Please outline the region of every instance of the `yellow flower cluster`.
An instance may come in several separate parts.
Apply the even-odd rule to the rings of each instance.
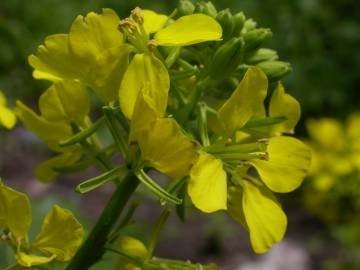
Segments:
[[[312,149],[313,162],[309,174],[311,180],[305,188],[304,193],[305,204],[310,212],[314,213],[321,218],[328,222],[336,222],[348,218],[352,219],[357,218],[357,214],[360,204],[359,196],[360,178],[360,113],[354,113],[349,116],[344,124],[337,120],[331,118],[309,119],[307,122],[307,128],[310,138],[309,143]],[[342,203],[346,200],[348,202],[345,211]]]
[[[57,173],[52,169],[56,165],[74,164],[83,156],[79,146],[60,147],[59,143],[77,134],[73,127],[84,129],[92,125],[89,120],[90,102],[86,87],[90,87],[105,105],[118,106],[131,127],[125,136],[128,141],[125,151],[129,153],[128,168],[136,175],[145,168],[153,168],[177,180],[186,178],[187,192],[195,207],[206,213],[225,210],[249,232],[252,246],[256,253],[266,252],[272,245],[283,238],[287,224],[287,219],[279,203],[272,192],[283,193],[290,192],[299,187],[310,165],[310,150],[305,144],[289,135],[294,133],[294,129],[300,117],[300,107],[297,101],[285,91],[280,81],[272,93],[269,106],[265,106],[265,99],[268,95],[268,77],[259,67],[248,66],[244,76],[230,96],[215,110],[205,104],[202,117],[198,119],[206,128],[200,132],[204,140],[197,140],[197,133],[191,129],[191,102],[186,101],[183,107],[170,108],[171,89],[174,83],[169,51],[176,54],[177,48],[192,45],[201,46],[205,42],[221,42],[223,32],[219,23],[209,15],[201,14],[186,15],[174,20],[167,16],[136,8],[128,19],[120,20],[114,11],[105,8],[101,14],[89,13],[86,17],[78,16],[72,25],[69,34],[59,34],[48,37],[35,54],[29,57],[29,61],[34,70],[33,77],[52,81],[53,85],[43,93],[39,101],[40,116],[18,101],[16,113],[27,128],[38,135],[49,147],[60,155],[44,163],[37,169],[39,178],[49,182]],[[189,99],[196,100],[194,107],[203,106],[196,99],[213,84],[212,77],[206,77],[206,68],[200,66],[200,75],[190,78],[195,85],[195,90],[190,90]],[[183,67],[190,65],[183,61],[176,74],[182,74]],[[163,59],[163,51],[169,52],[167,59]],[[206,119],[210,111],[212,116]]]
[[[28,237],[28,231],[31,225],[32,219],[30,203],[26,195],[10,188],[0,181],[0,241],[4,241],[10,245],[16,252],[16,259],[18,264],[24,267],[30,267],[48,263],[55,260],[63,262],[69,261],[76,252],[82,241],[84,234],[83,227],[75,218],[71,212],[56,205],[51,210],[46,216],[44,220],[40,231],[37,235],[34,241],[30,245]]]

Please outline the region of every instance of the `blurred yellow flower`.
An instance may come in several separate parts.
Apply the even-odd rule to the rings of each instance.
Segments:
[[[1,90],[0,91],[0,126],[2,126],[8,129],[12,129],[15,126],[16,122],[16,117],[14,113],[7,107],[7,101],[5,96]]]
[[[51,210],[46,216],[44,220],[40,231],[36,237],[33,243],[29,244],[27,234],[32,221],[31,208],[30,203],[26,195],[10,188],[5,185],[0,180],[0,229],[4,229],[5,233],[1,238],[9,243],[16,251],[16,259],[18,264],[24,267],[30,267],[48,263],[53,260],[63,261],[61,262],[69,261],[74,255],[81,243],[84,235],[83,227],[76,219],[71,212],[56,205]],[[43,253],[40,256],[38,252]]]

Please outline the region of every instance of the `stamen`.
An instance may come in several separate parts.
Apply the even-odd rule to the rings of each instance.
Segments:
[[[148,43],[148,48],[150,51],[154,51],[157,47],[158,45],[156,41],[154,40],[150,40]]]
[[[143,10],[141,8],[137,7],[131,11],[132,17],[133,20],[140,25],[143,25],[144,23],[144,17]]]

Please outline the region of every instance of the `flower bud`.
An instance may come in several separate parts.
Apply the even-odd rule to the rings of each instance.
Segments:
[[[242,33],[244,34],[255,29],[257,25],[257,24],[254,20],[250,18],[251,19],[246,20],[242,29]]]
[[[265,48],[261,48],[255,52],[247,57],[244,61],[248,64],[257,64],[261,62],[268,61],[278,60],[278,55],[276,51],[271,49]]]
[[[217,11],[215,7],[212,3],[213,2],[207,2],[205,3],[200,3],[197,5],[197,9],[199,9],[199,12],[210,16],[214,18],[217,16]]]
[[[265,61],[267,62],[262,62],[257,65],[257,67],[261,68],[267,76],[270,82],[276,81],[280,79],[286,75],[291,72],[291,67],[289,63],[281,61]]]
[[[240,12],[236,14],[232,17],[233,25],[233,29],[232,36],[236,36],[235,37],[239,36],[242,29],[244,25],[246,18],[243,12]]]
[[[223,32],[223,39],[226,40],[230,38],[234,28],[232,17],[232,15],[229,9],[226,9],[221,11],[217,14],[216,19],[220,24],[222,26]]]
[[[180,0],[179,3],[178,7],[178,11],[181,16],[189,15],[194,13],[195,7],[193,3],[189,0]]]
[[[242,50],[244,42],[242,38],[236,38],[234,37],[228,41],[218,48],[214,55],[209,74],[212,78],[216,78],[220,79],[226,76],[229,76],[230,73],[236,70],[241,61],[243,54]]]
[[[271,37],[272,35],[272,33],[270,29],[264,28],[258,28],[260,29],[255,29],[251,31],[246,33],[243,35],[245,43],[245,51],[247,52],[252,51],[260,47],[264,41]]]

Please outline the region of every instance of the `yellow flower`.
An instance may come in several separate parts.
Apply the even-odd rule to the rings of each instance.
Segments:
[[[119,27],[129,42],[133,44],[137,50],[137,52],[126,71],[119,90],[119,100],[120,106],[125,116],[131,120],[137,97],[141,89],[146,87],[157,106],[166,108],[167,104],[170,81],[167,69],[161,61],[154,56],[149,47],[158,45],[165,46],[184,46],[209,41],[219,40],[222,35],[222,28],[214,19],[209,16],[201,14],[196,14],[182,17],[177,20],[168,26],[164,28],[165,23],[168,21],[169,17],[147,10],[143,10],[136,8],[131,17],[122,21]],[[150,41],[150,34],[155,33],[154,39]],[[163,110],[163,108],[158,109]]]
[[[46,216],[44,220],[40,231],[32,244],[28,243],[27,233],[30,227],[32,219],[31,214],[31,209],[29,201],[26,195],[16,191],[6,186],[0,181],[0,228],[9,232],[1,237],[11,244],[16,251],[16,259],[18,264],[24,267],[30,267],[48,263],[53,260],[65,262],[70,260],[76,252],[82,241],[84,234],[83,228],[70,211],[55,205],[52,209]]]
[[[93,12],[88,13],[85,17],[79,15],[72,24],[69,34],[60,34],[52,35],[46,38],[44,44],[38,47],[36,55],[29,55],[29,64],[34,68],[33,76],[37,79],[45,79],[55,82],[63,80],[75,80],[80,81],[94,89],[98,96],[106,103],[117,100],[117,94],[122,77],[127,67],[129,54],[131,49],[128,45],[124,43],[123,35],[117,30],[120,20],[116,13],[110,9],[104,9],[100,15]]]
[[[8,129],[12,129],[15,126],[16,122],[16,117],[14,113],[7,107],[7,103],[6,98],[2,91],[0,89],[0,126],[2,126]]]
[[[187,175],[194,161],[197,157],[197,143],[187,137],[178,124],[175,119],[162,117],[165,112],[165,107],[158,108],[149,94],[148,88],[144,88],[140,93],[137,100],[131,125],[130,136],[129,140],[131,144],[137,143],[141,151],[141,157],[147,164],[155,168],[161,172],[173,177],[179,177]]]
[[[78,150],[76,146],[66,147],[60,147],[59,142],[68,139],[74,135],[71,125],[73,123],[83,127],[90,111],[90,98],[83,84],[79,82],[70,80],[62,80],[55,83],[40,96],[39,103],[39,108],[41,116],[37,114],[20,101],[17,101],[15,112],[26,128],[37,135],[43,141],[54,151],[61,154],[54,157],[38,165],[35,171],[37,178],[43,182],[48,182],[55,178],[58,174],[53,168],[73,164],[81,158],[81,154]]]
[[[283,136],[278,136],[267,139],[263,142],[257,142],[248,144],[251,149],[236,143],[230,146],[224,145],[219,148],[203,148],[210,153],[201,152],[199,158],[192,168],[190,174],[190,180],[188,184],[188,193],[195,206],[201,210],[208,213],[220,210],[226,210],[249,231],[251,242],[255,252],[262,253],[266,251],[275,243],[281,240],[284,234],[287,222],[286,217],[271,191],[283,193],[296,189],[302,182],[310,165],[310,149],[300,141],[294,138]],[[250,67],[238,87],[231,96],[218,111],[218,117],[224,131],[224,141],[232,136],[252,119],[261,119],[266,118],[263,102],[266,96],[268,83],[265,74],[258,68]],[[284,112],[275,107],[285,104],[293,104],[297,108],[297,103],[290,97],[285,95],[282,88],[278,88],[273,98],[270,111],[276,116],[284,114],[290,116],[284,124],[277,127],[277,131],[291,132],[298,119],[298,114],[289,107]],[[259,175],[262,182],[254,178],[248,172],[251,167],[255,169]],[[229,180],[226,171],[232,176]]]
[[[59,147],[58,143],[63,140],[70,138],[73,134],[70,123],[75,123],[82,126],[90,110],[90,99],[84,85],[79,82],[63,80],[55,83],[40,96],[39,103],[40,116],[25,105],[21,101],[17,101],[16,114],[23,123],[25,127],[37,135],[42,140],[53,150],[57,152],[65,152],[69,149]]]

